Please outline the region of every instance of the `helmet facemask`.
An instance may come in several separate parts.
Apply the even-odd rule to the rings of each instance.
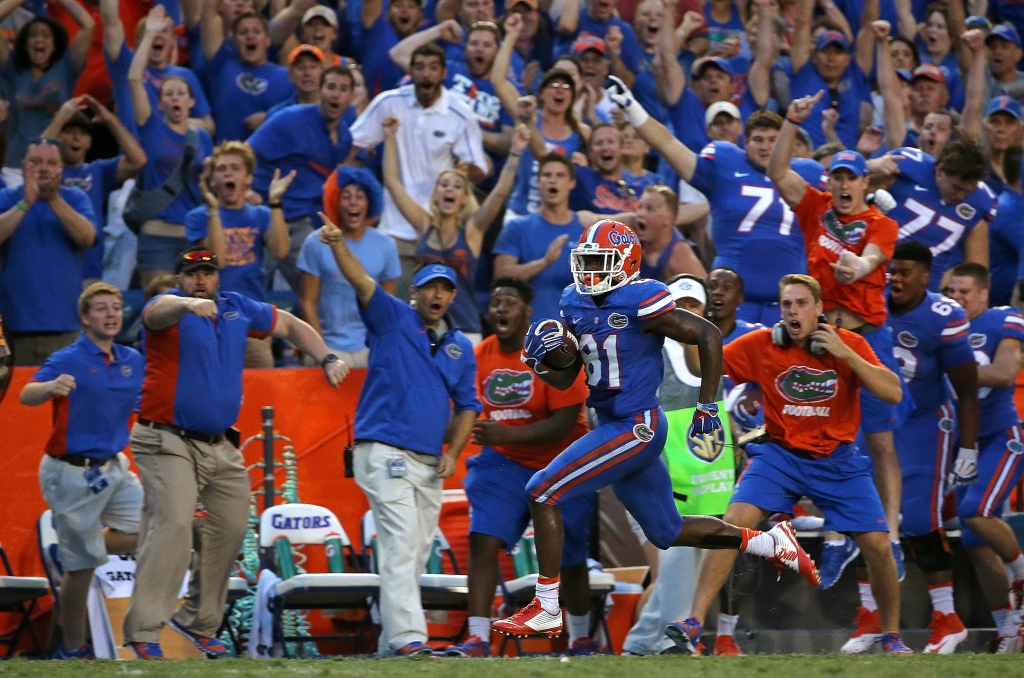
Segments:
[[[601,246],[597,243],[581,243],[570,252],[570,266],[578,293],[590,295],[600,295],[605,294],[627,283],[639,273],[628,275],[623,271],[624,262],[629,258],[633,245],[629,244],[621,249]]]

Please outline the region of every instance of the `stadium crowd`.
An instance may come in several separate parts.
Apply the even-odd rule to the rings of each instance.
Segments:
[[[726,581],[736,550],[767,558],[828,589],[848,566],[857,568],[860,598],[855,631],[842,651],[909,653],[898,634],[905,548],[924,573],[933,610],[928,652],[950,654],[968,635],[953,606],[951,563],[941,510],[948,494],[998,632],[994,652],[1021,652],[1024,556],[1002,512],[1023,471],[1024,433],[1012,401],[1024,339],[1018,282],[1023,280],[1024,14],[1012,0],[327,0],[1,0],[0,85],[4,157],[0,195],[0,305],[9,366],[41,366],[19,397],[26,406],[53,402],[55,428],[40,469],[41,491],[55,514],[65,572],[60,657],[90,657],[83,612],[90,578],[109,553],[137,552],[140,568],[124,639],[140,658],[160,658],[159,630],[168,623],[211,657],[228,652],[216,637],[231,569],[245,530],[248,490],[231,430],[240,406],[242,369],[318,364],[333,387],[353,368],[369,368],[357,411],[354,476],[370,501],[380,538],[382,655],[430,653],[417,588],[440,512],[441,485],[469,440],[484,446],[464,481],[472,509],[468,633],[447,655],[489,656],[496,557],[517,543],[532,515],[538,538],[538,599],[494,629],[514,635],[561,633],[560,578],[571,654],[597,653],[586,597],[587,538],[596,489],[611,484],[629,510],[656,577],[626,652],[700,651],[703,618]],[[825,517],[826,541],[817,571],[808,564],[784,517],[806,495]],[[665,441],[665,409],[688,411],[684,439],[717,439],[719,452],[695,465]],[[176,613],[173,600],[190,560],[191,512],[198,499],[209,512],[193,587]],[[632,486],[664,487],[662,447],[676,500],[658,517]],[[735,610],[723,599],[713,652],[737,655]],[[598,452],[649,459],[652,467],[576,471]],[[723,448],[723,423],[730,440],[749,433],[743,483]],[[784,355],[796,362],[774,382],[764,377]],[[124,318],[127,298],[147,301],[138,318]],[[118,452],[131,443],[141,483]],[[620,333],[585,327],[591,311]],[[566,365],[544,361],[565,345]],[[589,299],[617,300],[616,314]],[[782,527],[756,531],[767,516]],[[621,436],[643,442],[630,452]]]

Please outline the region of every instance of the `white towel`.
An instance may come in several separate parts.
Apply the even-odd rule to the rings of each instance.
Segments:
[[[257,593],[252,614],[248,645],[248,654],[255,659],[268,659],[273,658],[271,652],[273,644],[273,616],[269,608],[269,600],[276,584],[283,580],[269,569],[263,569],[259,574]]]

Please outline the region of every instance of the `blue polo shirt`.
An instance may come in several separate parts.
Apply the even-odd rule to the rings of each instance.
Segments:
[[[266,274],[263,269],[264,247],[264,234],[270,228],[271,212],[268,207],[246,204],[240,209],[218,208],[226,243],[226,251],[220,275],[220,290],[226,292],[237,292],[251,299],[266,302]],[[205,238],[208,230],[208,206],[203,205],[190,211],[184,219],[186,238],[191,246]]]
[[[70,188],[77,188],[86,193],[93,208],[93,220],[97,234],[96,243],[83,251],[83,277],[88,278],[101,278],[103,270],[104,238],[104,215],[107,197],[119,186],[117,179],[117,168],[120,161],[120,156],[113,158],[96,160],[76,168],[64,167],[62,174],[62,186]]]
[[[176,324],[159,330],[144,329],[144,343],[147,359],[139,417],[155,422],[207,435],[221,434],[237,421],[242,397],[242,380],[247,338],[265,338],[272,332],[277,320],[276,308],[268,304],[255,301],[235,292],[220,292],[216,297],[218,312],[216,319],[203,318],[187,312]],[[166,294],[184,296],[179,290],[172,290]]]
[[[385,292],[379,283],[368,305],[359,311],[367,330],[367,338],[370,351],[368,372],[361,391],[356,413],[355,438],[385,444],[440,457],[453,404],[456,413],[468,410],[481,413],[482,407],[476,396],[476,364],[472,344],[447,318],[449,329],[433,356],[423,321],[412,307]]]
[[[71,332],[79,329],[77,300],[82,290],[82,248],[75,243],[48,204],[40,199],[33,205],[3,246],[6,251],[6,260],[0,268],[0,314],[4,318],[6,329],[13,332]],[[61,197],[77,212],[93,222],[94,216],[88,196],[78,189],[60,187]],[[6,212],[25,196],[23,187],[0,190],[0,213]]]
[[[45,448],[46,453],[52,456],[81,455],[100,460],[109,459],[126,447],[129,441],[128,420],[137,403],[142,386],[145,362],[141,354],[133,348],[113,343],[113,359],[83,333],[74,343],[52,354],[31,378],[32,382],[48,382],[63,374],[75,377],[76,388],[67,396],[53,398],[53,430]]]
[[[288,107],[267,120],[248,140],[258,158],[252,187],[266,200],[275,169],[280,169],[282,177],[295,170],[297,174],[282,199],[284,215],[288,221],[308,216],[313,217],[323,208],[323,184],[332,171],[347,158],[352,146],[352,137],[343,119],[337,123],[338,143],[332,144],[329,130],[317,103]]]
[[[256,66],[250,66],[241,62],[233,45],[225,42],[207,66],[204,74],[212,95],[212,108],[218,143],[229,140],[247,140],[251,133],[244,120],[254,113],[267,111],[276,104],[286,99],[294,93],[294,88],[288,77],[288,69],[284,66],[269,62]]]

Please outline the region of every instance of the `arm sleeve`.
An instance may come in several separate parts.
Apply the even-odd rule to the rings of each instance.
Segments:
[[[243,307],[249,319],[249,336],[254,338],[261,339],[265,338],[271,334],[276,326],[278,317],[276,308],[270,304],[253,300],[239,294],[235,297]]]
[[[805,239],[812,238],[817,229],[817,220],[823,212],[829,196],[808,184],[805,194],[800,202],[793,210]]]
[[[29,381],[39,383],[50,381],[59,376],[62,372],[59,355],[55,354],[49,357],[38,369]]]
[[[320,244],[318,238],[318,231],[314,231],[306,238],[301,247],[297,262],[297,268],[301,271],[310,275],[321,277],[322,266],[320,264],[320,257],[318,256],[317,247]]]
[[[484,173],[489,169],[482,143],[482,134],[475,115],[470,115],[464,120],[463,129],[457,139],[453,148],[453,154],[462,161],[480,168]]]
[[[637,318],[639,322],[643,323],[670,312],[675,309],[675,304],[667,287],[659,281],[647,280],[638,284],[639,302],[637,312]]]
[[[196,117],[204,117],[211,114],[212,111],[203,89],[196,75],[189,69],[185,77],[189,80],[192,90],[195,103],[192,109],[192,114]]]
[[[189,211],[186,215],[184,224],[186,239],[191,247],[200,240],[206,237],[208,228],[207,223],[207,207],[200,207]]]
[[[1013,339],[1024,343],[1024,316],[1016,309],[1012,309],[1004,316],[1003,327],[1003,332],[1004,338]]]
[[[899,227],[895,221],[887,217],[883,216],[873,220],[868,231],[868,242],[877,245],[884,255],[887,261],[891,258],[895,248],[897,240]]]
[[[401,302],[387,293],[378,283],[374,293],[365,309],[360,309],[360,315],[369,333],[380,337],[392,330],[397,325],[398,307]]]
[[[965,313],[959,306],[955,306],[952,313],[942,320],[946,321],[938,325],[941,329],[938,356],[939,362],[944,370],[974,360],[973,352],[968,341],[970,326]]]
[[[493,248],[493,254],[504,254],[514,256],[521,262],[522,250],[520,234],[521,230],[519,222],[521,220],[515,219],[504,225]]]
[[[290,154],[296,145],[292,141],[290,130],[294,129],[291,117],[285,113],[281,112],[258,127],[256,131],[247,140],[260,162],[276,161]]]
[[[756,371],[753,356],[755,355],[753,333],[749,333],[731,342],[723,348],[724,366],[724,373],[733,379],[734,383],[760,383],[756,377]]]
[[[457,343],[463,350],[463,355],[466,359],[458,379],[451,394],[455,412],[472,411],[479,413],[483,411],[483,407],[477,397],[476,380],[477,367],[474,353],[471,344],[463,335]]]
[[[384,247],[384,251],[385,265],[382,274],[381,282],[397,280],[401,275],[401,264],[396,245],[392,239],[388,238]]]
[[[385,92],[374,99],[353,124],[350,129],[354,145],[360,148],[371,148],[383,143],[384,139],[382,127],[382,120],[389,113],[382,104],[386,97],[393,96],[389,93]]]
[[[710,196],[715,190],[717,183],[717,174],[718,168],[716,162],[716,147],[714,143],[710,143],[703,148],[698,155],[694,171],[689,183],[695,188],[706,196]]]

